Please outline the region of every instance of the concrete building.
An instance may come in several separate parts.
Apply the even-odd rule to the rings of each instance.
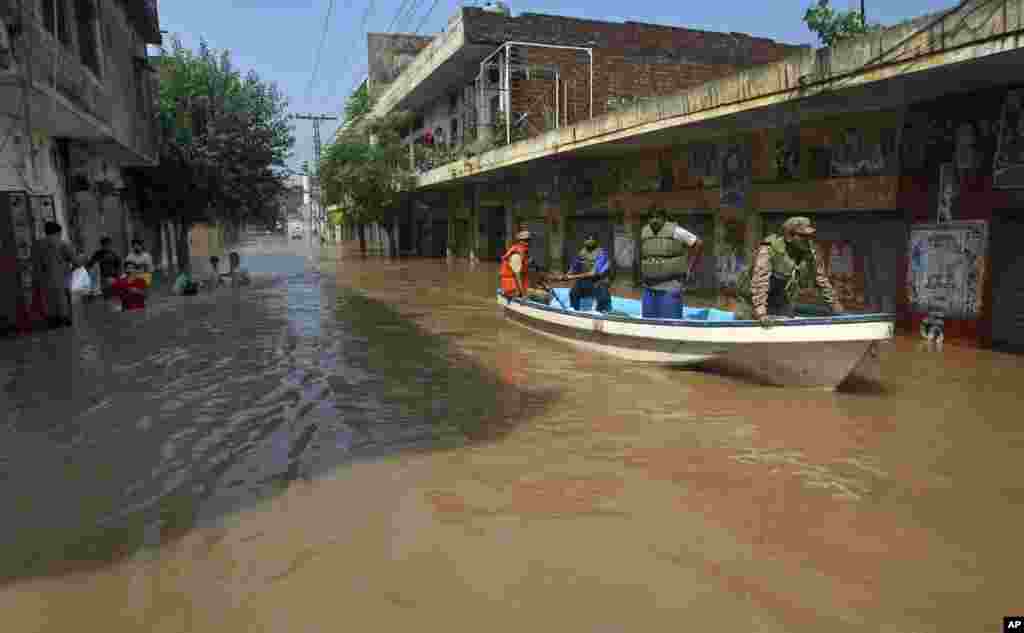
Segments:
[[[111,236],[117,249],[125,252],[132,237],[143,237],[151,246],[159,241],[160,228],[142,227],[122,167],[155,165],[158,155],[154,108],[156,85],[146,46],[161,42],[156,0],[0,0],[0,187],[0,330],[12,326],[27,309],[32,274],[27,260],[31,242],[42,234],[43,222],[54,219],[65,227],[65,236],[78,248],[88,252],[97,247],[101,235]]]
[[[819,244],[841,299],[851,310],[898,312],[902,325],[915,331],[927,313],[941,313],[947,338],[987,346],[1024,347],[1024,221],[1024,91],[1016,72],[1024,61],[1024,0],[970,0],[955,7],[820,50],[797,50],[775,62],[741,70],[669,95],[567,125],[420,173],[415,194],[426,207],[445,209],[463,237],[446,249],[456,255],[498,255],[510,233],[526,226],[540,237],[530,255],[557,268],[575,251],[584,232],[597,231],[611,248],[620,273],[636,268],[636,238],[651,203],[662,205],[706,240],[707,248],[698,286],[728,306],[732,287],[758,241],[789,215],[810,215],[819,226]],[[438,44],[425,50],[405,71],[412,77],[424,76],[456,54]],[[396,83],[377,105],[381,108],[411,100],[421,88],[398,89]]]

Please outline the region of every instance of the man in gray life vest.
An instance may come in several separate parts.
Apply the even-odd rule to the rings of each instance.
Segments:
[[[643,285],[642,308],[642,318],[683,319],[683,300],[684,284],[692,280],[694,264],[700,255],[703,243],[699,237],[676,223],[669,220],[667,210],[651,205],[648,224],[641,230],[640,251],[641,280]]]

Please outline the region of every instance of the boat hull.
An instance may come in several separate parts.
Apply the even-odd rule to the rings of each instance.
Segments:
[[[817,323],[795,326],[779,326],[767,329],[744,322],[719,323],[712,327],[684,322],[669,323],[635,319],[618,319],[584,313],[571,313],[521,301],[498,298],[509,320],[540,335],[562,341],[579,348],[606,354],[625,360],[676,366],[702,367],[730,374],[737,374],[763,383],[780,386],[834,389],[853,373],[877,376],[878,343],[892,337],[892,323],[884,320],[842,323]]]

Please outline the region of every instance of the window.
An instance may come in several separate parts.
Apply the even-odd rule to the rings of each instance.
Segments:
[[[457,93],[452,93],[449,97],[449,107],[452,114],[456,111],[458,104],[458,97]]]
[[[60,42],[66,45],[70,45],[71,41],[71,34],[68,20],[67,7],[64,0],[39,0],[39,12],[42,17],[43,24],[46,30],[57,37]]]
[[[457,118],[452,118],[450,122],[450,137],[452,145],[457,144],[458,140],[459,123]]]
[[[99,53],[96,19],[97,17],[94,0],[75,0],[75,11],[78,30],[79,47],[81,60],[96,76],[100,76]]]

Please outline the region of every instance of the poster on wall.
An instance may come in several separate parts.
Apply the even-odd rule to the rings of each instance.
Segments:
[[[1006,95],[1002,112],[993,171],[993,188],[1024,188],[1024,116],[1022,116],[1024,97],[1024,89],[1009,90]]]
[[[731,143],[724,146],[721,155],[721,190],[720,203],[725,206],[740,208],[745,207],[746,194],[750,178],[750,159],[749,146],[745,143]]]
[[[957,200],[959,196],[959,184],[957,176],[956,166],[952,163],[945,163],[940,166],[939,175],[939,189],[938,193],[936,221],[940,224],[954,221]]]
[[[919,224],[911,227],[908,288],[912,309],[918,313],[940,312],[945,317],[972,319],[977,317],[982,308],[981,293],[984,276],[984,262],[986,253],[988,224],[984,221],[961,221],[944,224]]]
[[[619,270],[632,269],[634,265],[635,249],[635,241],[632,236],[624,226],[617,226],[615,230],[613,252],[616,265]]]
[[[877,142],[868,142],[862,129],[854,128],[846,128],[842,133],[831,154],[831,174],[836,177],[866,175],[875,175],[885,173],[887,166],[887,152],[895,154],[895,132],[891,130],[884,130],[879,133],[879,138]]]
[[[866,291],[865,264],[863,255],[858,254],[850,242],[840,241],[818,240],[818,247],[836,297],[845,308],[853,310],[863,310],[866,306]],[[806,288],[802,295],[807,302],[817,301],[818,295],[816,287]]]

